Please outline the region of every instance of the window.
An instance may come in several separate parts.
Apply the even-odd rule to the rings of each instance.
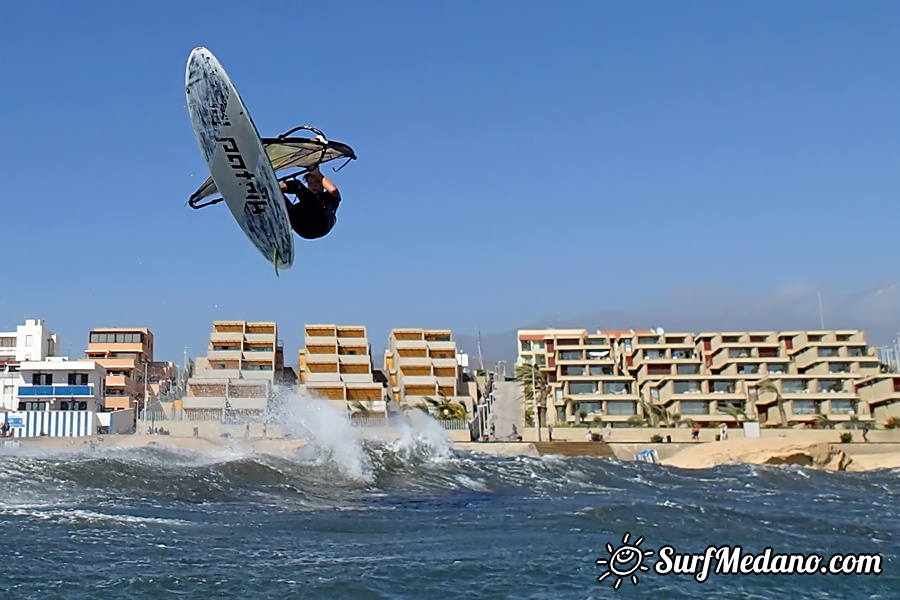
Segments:
[[[659,344],[659,338],[655,337],[642,336],[638,338],[638,344],[646,345],[655,344]]]
[[[650,360],[664,359],[664,352],[660,350],[645,350],[644,355],[645,359]]]
[[[587,350],[587,356],[589,360],[602,360],[610,358],[610,350]]]
[[[47,402],[29,401],[25,401],[23,402],[19,402],[18,406],[18,410],[33,411],[41,411],[46,410],[48,404]]]
[[[582,360],[582,352],[575,350],[568,350],[566,351],[560,351],[560,360]]]
[[[575,376],[581,376],[585,374],[583,366],[577,365],[566,365],[561,368],[562,375]]]
[[[677,365],[677,374],[686,374],[688,375],[699,374],[700,369],[699,365],[685,364]]]
[[[572,395],[589,394],[593,394],[597,392],[597,386],[596,382],[569,382],[569,393]]]
[[[677,379],[674,383],[674,394],[696,393],[700,392],[700,381],[677,381]]]
[[[818,350],[818,356],[823,358],[830,357],[837,357],[839,354],[838,348],[834,347],[819,347]]]
[[[849,414],[855,412],[856,407],[854,402],[850,400],[831,400],[831,413],[836,414]]]
[[[531,351],[532,347],[532,342],[529,340],[522,340],[521,343],[521,347],[522,351]]]
[[[829,364],[829,373],[850,373],[850,364],[842,362],[837,362]]]
[[[589,374],[592,375],[604,376],[609,376],[613,375],[613,367],[606,365],[591,365],[589,368]]]
[[[214,351],[238,351],[239,347],[235,345],[214,345],[213,348]]]
[[[819,387],[820,392],[828,392],[832,393],[844,391],[844,384],[843,380],[837,379],[823,379],[818,381]]]
[[[46,373],[32,373],[32,385],[53,385],[53,379],[52,374]]]
[[[647,370],[647,375],[668,375],[671,373],[671,369],[670,365],[666,364],[649,364]]]
[[[787,363],[768,363],[767,366],[768,373],[773,374],[781,374],[786,372],[787,367]]]
[[[636,402],[624,401],[615,400],[607,402],[607,411],[608,415],[632,415],[636,414]]]
[[[867,356],[866,347],[849,347],[848,350],[848,355],[852,357],[860,357]]]
[[[68,385],[88,385],[88,375],[85,373],[68,373]]]
[[[782,380],[782,393],[803,393],[808,391],[808,380]]]
[[[31,347],[33,344],[33,336],[31,335],[26,335],[25,344],[26,347]]]
[[[729,351],[729,358],[746,358],[750,357],[750,350],[745,348],[730,348]]]
[[[603,393],[611,395],[621,395],[630,393],[630,383],[626,382],[603,382]]]
[[[61,410],[66,411],[70,410],[73,411],[82,411],[87,410],[87,402],[83,401],[62,401],[60,407],[61,405]]]
[[[738,368],[738,373],[743,374],[759,374],[759,364],[741,364]]]
[[[578,402],[580,403],[575,403],[573,407],[575,411],[576,415],[583,410],[588,414],[597,413],[601,413],[601,403],[597,402]]]
[[[713,393],[735,393],[736,386],[734,381],[726,380],[718,380],[713,382]]]
[[[730,344],[739,343],[740,341],[740,336],[723,336],[722,341],[726,344]]]
[[[588,338],[584,341],[585,345],[607,345],[607,338]]]
[[[0,338],[0,347],[8,348],[12,348],[16,346],[16,342],[15,338],[9,337]]]
[[[759,357],[767,358],[774,357],[779,357],[779,348],[759,348],[758,353]]]
[[[673,350],[672,355],[673,360],[680,360],[693,359],[695,356],[693,351],[685,350]]]
[[[681,415],[705,415],[709,414],[709,403],[705,401],[681,401]]]
[[[820,405],[818,401],[808,400],[795,400],[792,402],[793,408],[793,414],[800,415],[805,415],[818,414],[820,411],[819,407]]]

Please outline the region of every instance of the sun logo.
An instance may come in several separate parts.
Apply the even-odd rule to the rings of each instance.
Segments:
[[[606,549],[610,556],[608,559],[602,558],[596,560],[596,564],[600,566],[606,566],[607,570],[597,578],[599,583],[611,575],[615,576],[614,590],[618,590],[624,578],[630,577],[633,585],[637,585],[639,580],[636,574],[639,571],[649,571],[649,567],[643,564],[644,557],[650,556],[654,554],[653,550],[642,551],[639,547],[644,540],[641,536],[633,544],[629,544],[630,533],[626,532],[623,537],[621,546],[614,549],[610,543],[606,543]]]

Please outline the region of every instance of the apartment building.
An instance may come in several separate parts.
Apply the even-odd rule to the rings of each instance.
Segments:
[[[519,330],[519,363],[537,364],[551,386],[552,405],[548,405],[548,422],[574,421],[586,413],[588,421],[597,417],[614,424],[651,412],[662,418],[676,415],[704,424],[732,421],[735,410],[772,425],[780,423],[779,396],[789,425],[810,424],[822,415],[834,422],[851,420],[872,421],[872,402],[888,411],[891,404],[887,383],[875,388],[889,396],[862,402],[856,384],[879,373],[879,361],[861,331],[667,333],[662,330],[589,332],[585,330]]]
[[[132,408],[143,409],[149,395],[145,385],[147,371],[153,360],[153,335],[148,328],[97,328],[90,332],[88,346],[85,354],[88,359],[97,362],[106,369],[106,395],[103,400],[103,409],[108,410],[118,410]]]
[[[20,364],[25,361],[42,361],[50,357],[56,356],[59,348],[59,337],[47,328],[41,320],[27,319],[24,325],[17,326],[16,331],[8,332],[0,332],[0,407],[9,410],[14,410],[18,402],[16,396],[16,388],[20,380],[19,372]]]
[[[214,321],[208,348],[207,355],[196,359],[193,375],[187,380],[187,395],[176,403],[176,410],[180,408],[186,420],[211,420],[223,422],[238,422],[248,419],[261,417],[265,412],[284,371],[283,358],[283,345],[278,338],[276,322]]]
[[[96,412],[102,407],[106,372],[103,366],[94,361],[72,361],[62,357],[50,357],[41,361],[24,361],[20,364],[19,377],[16,393],[17,405],[14,410],[21,411],[81,411]]]
[[[302,391],[312,398],[328,399],[351,412],[382,416],[386,413],[385,386],[375,379],[371,356],[371,349],[364,326],[324,324],[305,325],[305,347],[299,351],[299,381]]]
[[[384,370],[388,375],[392,396],[399,406],[408,405],[426,405],[428,397],[439,402],[442,398],[460,403],[471,409],[472,401],[462,380],[462,373],[458,362],[457,349],[450,330],[432,330],[408,328],[391,330],[388,346],[384,354]]]

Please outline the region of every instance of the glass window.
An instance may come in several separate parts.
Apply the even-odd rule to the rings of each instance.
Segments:
[[[530,351],[532,348],[532,342],[529,340],[522,340],[521,343],[521,347],[522,351]]]
[[[838,348],[834,347],[819,347],[818,350],[818,357],[836,357],[839,355]]]
[[[658,344],[660,340],[656,337],[642,336],[638,338],[638,344],[642,344],[646,345],[651,344]]]
[[[844,391],[844,384],[843,380],[835,379],[823,379],[818,382],[819,386],[819,390],[823,392],[840,392]]]
[[[577,365],[566,365],[561,367],[562,375],[575,376],[581,376],[585,374],[583,366]]]
[[[692,359],[695,357],[693,351],[685,350],[672,350],[672,358],[676,360],[681,360]]]
[[[831,412],[835,414],[850,414],[851,412],[855,412],[854,402],[850,400],[831,400]]]
[[[735,409],[739,411],[745,411],[744,401],[718,401],[717,404],[717,410],[718,414],[729,414],[725,411],[731,408]]]
[[[745,348],[730,348],[729,351],[729,358],[746,358],[750,357],[750,350]]]
[[[686,364],[677,365],[677,374],[686,374],[690,375],[695,374],[699,374],[700,369],[699,365]]]
[[[819,414],[819,404],[817,401],[809,400],[792,400],[793,408],[793,413],[797,415],[802,415]]]
[[[709,403],[705,401],[681,401],[681,415],[702,415],[709,414]]]
[[[581,360],[583,356],[581,351],[575,350],[568,350],[566,351],[560,351],[560,360]]]
[[[808,380],[782,380],[782,393],[800,393],[808,391]]]
[[[664,358],[664,352],[660,350],[645,350],[644,353],[645,359],[651,360],[655,360]]]
[[[632,415],[636,414],[636,402],[615,400],[607,402],[607,413],[610,415]]]
[[[608,365],[590,365],[589,370],[590,375],[594,375],[599,376],[604,375],[608,376],[613,375],[613,367]]]
[[[610,350],[587,350],[587,356],[589,360],[602,360],[610,358]]]
[[[830,363],[829,368],[829,373],[850,373],[850,364],[842,362],[836,362],[834,363]]]
[[[768,373],[774,374],[778,374],[785,373],[787,367],[786,363],[767,363],[767,367]]]
[[[677,381],[677,379],[674,383],[674,393],[678,394],[693,393],[699,393],[701,390],[699,381]]]
[[[596,382],[569,382],[569,392],[571,395],[588,394],[593,394],[597,392],[597,386]]]
[[[601,413],[601,402],[580,402],[574,404],[574,410],[576,414],[582,410],[589,414],[596,413]]]
[[[755,374],[759,373],[760,367],[759,369],[759,364],[741,364],[738,368],[738,373],[745,374]]]
[[[713,393],[735,393],[736,386],[734,381],[728,380],[718,380],[713,382]]]
[[[26,347],[29,347],[33,345],[33,336],[31,335],[26,335],[25,344]]]
[[[630,382],[603,382],[603,394],[621,395],[630,393]]]

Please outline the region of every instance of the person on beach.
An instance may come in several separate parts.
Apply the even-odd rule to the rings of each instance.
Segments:
[[[301,237],[305,239],[318,239],[329,233],[336,223],[336,212],[341,199],[340,192],[333,182],[321,174],[317,164],[304,175],[305,185],[294,178],[280,184],[281,190],[286,194],[296,195],[297,203],[292,203],[285,194],[285,201],[290,222],[292,229]]]
[[[721,427],[720,428],[720,441],[724,441],[727,440],[728,436],[728,427],[726,423],[722,423]]]
[[[695,425],[693,426],[691,436],[693,441],[699,441],[700,430],[699,426]]]
[[[548,441],[552,442],[553,440],[553,428],[551,424],[548,424]]]
[[[589,428],[586,435],[586,440],[589,441],[593,441],[593,437],[592,430]]]
[[[605,428],[604,437],[604,441],[608,442],[611,441],[612,431],[611,424],[607,423]]]

